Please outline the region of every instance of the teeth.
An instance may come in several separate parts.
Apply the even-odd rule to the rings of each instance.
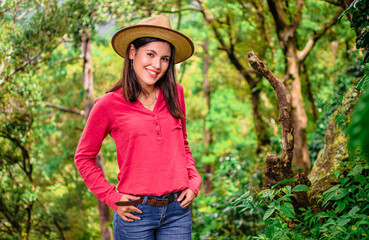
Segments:
[[[147,70],[150,74],[157,75],[158,73],[148,70]]]

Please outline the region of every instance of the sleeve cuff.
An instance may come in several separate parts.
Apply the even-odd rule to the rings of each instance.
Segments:
[[[120,200],[122,196],[121,194],[115,191],[114,192],[110,198],[109,201],[108,205],[115,211],[117,211],[118,206],[114,203],[119,201],[120,201]]]
[[[200,180],[200,183],[198,183],[192,180],[190,180],[189,187],[189,189],[193,191],[196,196],[198,195],[199,189],[202,182],[202,180]]]

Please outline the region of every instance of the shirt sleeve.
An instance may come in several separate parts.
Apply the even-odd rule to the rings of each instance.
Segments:
[[[183,134],[185,151],[186,155],[187,163],[187,168],[189,180],[189,189],[191,189],[195,194],[197,197],[199,190],[201,183],[202,185],[202,180],[200,174],[197,172],[194,159],[191,152],[187,139],[186,122],[186,118],[182,119],[181,119]],[[186,117],[185,103],[184,98],[183,87],[178,84],[178,93],[182,112]]]
[[[109,131],[109,108],[105,105],[105,101],[97,99],[91,111],[76,150],[74,161],[76,166],[86,185],[96,197],[116,211],[117,209],[115,202],[120,200],[121,196],[115,189],[115,186],[109,184],[104,176],[103,172],[96,164],[96,157],[100,150],[103,141]]]

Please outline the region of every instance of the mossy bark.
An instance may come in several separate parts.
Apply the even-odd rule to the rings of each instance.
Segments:
[[[348,139],[342,131],[339,126],[336,126],[335,119],[337,115],[345,115],[348,120],[349,120],[359,94],[359,93],[354,86],[345,93],[342,104],[333,114],[327,128],[325,138],[325,146],[319,153],[311,172],[308,176],[309,179],[312,183],[312,194],[314,195],[320,194],[340,182],[339,180],[334,174],[339,168],[341,163],[347,161],[349,157],[347,143]]]

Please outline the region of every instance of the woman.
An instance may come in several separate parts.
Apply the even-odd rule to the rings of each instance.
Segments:
[[[175,82],[174,64],[184,61],[192,55],[194,50],[192,41],[184,35],[171,29],[169,19],[164,16],[155,16],[143,20],[136,25],[121,29],[112,37],[112,45],[115,51],[125,59],[122,78],[103,96],[97,99],[88,119],[75,154],[75,164],[88,188],[102,201],[115,210],[113,223],[115,239],[191,239],[192,224],[190,206],[198,193],[202,180],[195,167],[195,163],[188,145],[187,139],[183,88]],[[119,170],[117,187],[109,184],[95,162],[103,140],[109,133],[114,140],[117,151],[117,159]]]

